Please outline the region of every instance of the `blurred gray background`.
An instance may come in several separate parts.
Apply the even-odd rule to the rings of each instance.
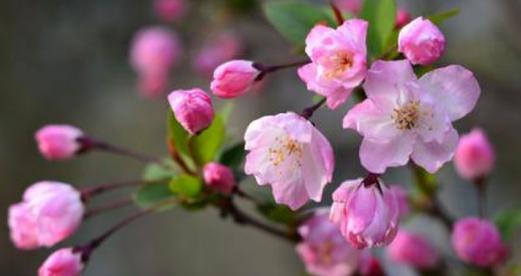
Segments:
[[[151,1],[107,0],[49,0],[41,1],[1,0],[0,5],[0,212],[4,217],[0,227],[0,274],[14,276],[34,275],[39,265],[51,251],[44,250],[26,252],[16,250],[8,239],[6,219],[8,205],[20,200],[23,190],[33,182],[44,179],[66,181],[78,187],[140,177],[142,165],[134,161],[101,153],[90,154],[69,162],[50,163],[42,159],[36,149],[33,137],[34,130],[47,123],[67,123],[79,126],[87,132],[110,141],[156,155],[165,155],[166,149],[164,143],[166,100],[161,99],[153,101],[142,98],[136,90],[136,77],[128,64],[128,46],[134,31],[144,26],[159,24],[152,12]],[[475,112],[456,124],[461,133],[479,125],[487,131],[498,152],[497,168],[490,182],[488,206],[489,215],[511,207],[519,208],[521,148],[519,142],[521,119],[521,77],[521,2],[512,0],[470,0],[452,1],[410,0],[399,3],[417,16],[461,6],[461,14],[445,23],[442,28],[448,39],[447,53],[439,65],[456,63],[464,65],[476,73],[484,92]],[[131,276],[152,275],[303,275],[304,271],[290,244],[220,219],[216,211],[210,209],[197,213],[174,210],[145,218],[118,233],[95,253],[85,274],[98,276],[121,275]],[[198,1],[192,0],[190,14],[185,21],[169,25],[179,32],[183,40],[185,51],[182,64],[172,73],[170,88],[208,87],[208,80],[197,76],[190,68],[190,58],[208,33],[224,28],[236,31],[245,41],[247,50],[242,57],[270,63],[277,63],[294,60],[289,46],[265,21],[259,9],[243,14],[228,11],[220,6],[224,0]],[[295,71],[289,70],[270,77],[263,91],[237,100],[229,131],[238,142],[248,122],[262,115],[300,109],[310,104],[312,95],[296,77]],[[314,121],[335,146],[337,162],[335,183],[329,186],[329,192],[344,179],[357,177],[360,169],[356,150],[360,140],[353,132],[341,130],[341,119],[349,106],[331,112],[324,109],[316,113]],[[442,201],[455,217],[476,214],[475,192],[469,184],[457,178],[450,163],[440,172]],[[124,215],[134,210],[129,208],[89,219],[72,239],[64,242],[63,246],[86,242],[106,229]],[[437,222],[427,218],[421,218],[406,225],[431,235],[434,240],[447,242],[447,234]],[[387,182],[410,185],[410,178],[406,170],[396,168],[384,177]],[[101,198],[96,202],[126,196],[123,190]],[[444,252],[450,253],[450,247],[437,243]],[[259,190],[251,183],[245,183],[251,191]],[[403,271],[394,274],[405,275]]]

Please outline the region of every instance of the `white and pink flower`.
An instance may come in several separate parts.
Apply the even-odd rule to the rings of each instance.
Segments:
[[[353,19],[344,22],[341,26],[336,29],[321,25],[317,25],[311,30],[306,39],[306,53],[311,58],[311,63],[303,66],[298,70],[299,77],[307,84],[308,89],[315,92],[320,95],[327,97],[327,104],[329,108],[334,109],[345,102],[350,95],[353,89],[359,85],[365,77],[367,68],[367,58],[366,39],[368,24],[365,20]]]
[[[325,185],[331,181],[334,168],[334,159],[332,147],[326,138],[306,119],[292,112],[270,116],[265,116],[250,123],[245,134],[245,149],[250,151],[246,157],[245,172],[249,175],[253,175],[259,185],[271,185],[273,194],[276,202],[288,205],[292,209],[297,209],[302,206],[310,199],[319,202]]]
[[[48,160],[62,160],[72,158],[81,148],[81,143],[77,140],[83,136],[84,136],[83,132],[79,129],[73,126],[67,125],[46,125],[38,130],[35,135],[35,138],[37,142],[40,153]]]
[[[74,249],[70,248],[65,248],[56,251],[49,256],[39,269],[38,276],[80,276],[83,269],[84,265],[82,261],[82,256],[80,252],[74,252]]]
[[[434,70],[417,79],[409,62],[403,59],[402,61],[376,61],[369,71],[364,86],[368,98],[350,110],[344,119],[343,126],[358,131],[364,138],[360,150],[360,157],[362,165],[368,170],[374,173],[384,173],[388,167],[404,166],[411,159],[417,164],[432,173],[436,172],[443,164],[452,159],[458,140],[458,134],[451,123],[467,115],[475,106],[480,94],[480,87],[472,72],[461,66],[454,65]]]

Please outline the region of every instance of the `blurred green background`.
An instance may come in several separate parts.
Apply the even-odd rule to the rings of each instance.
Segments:
[[[80,127],[94,136],[159,156],[167,152],[164,143],[166,99],[147,100],[138,95],[135,75],[128,64],[128,49],[133,33],[141,27],[160,23],[153,14],[151,1],[109,0],[44,0],[40,1],[1,0],[0,7],[0,209],[4,218],[0,231],[0,275],[34,275],[39,265],[51,251],[45,250],[26,252],[16,250],[9,240],[5,216],[9,205],[20,200],[23,190],[33,182],[44,179],[66,181],[78,187],[140,177],[142,165],[134,161],[101,153],[90,154],[69,162],[50,163],[42,159],[36,149],[33,137],[34,130],[47,123],[69,123]],[[520,145],[521,107],[521,3],[516,0],[447,0],[441,1],[411,0],[398,3],[415,15],[429,14],[461,6],[461,14],[445,23],[442,28],[448,39],[447,53],[438,65],[461,64],[475,72],[482,86],[482,98],[472,115],[456,124],[461,133],[479,125],[487,131],[498,152],[497,166],[489,185],[488,209],[490,215],[512,207],[520,208],[521,149]],[[217,212],[211,209],[197,213],[175,210],[147,217],[118,233],[95,253],[85,274],[98,276],[119,275],[135,276],[148,275],[303,275],[304,271],[290,244],[251,229],[241,227],[220,219]],[[223,29],[233,30],[244,39],[247,50],[241,57],[269,63],[277,63],[294,60],[289,44],[266,22],[259,8],[251,10],[233,10],[225,6],[231,3],[246,6],[244,1],[208,0],[202,1],[190,0],[191,11],[184,21],[168,25],[178,31],[183,40],[185,51],[183,62],[172,74],[170,88],[208,87],[208,80],[197,76],[190,66],[191,58],[207,34]],[[296,77],[295,71],[289,70],[270,77],[262,91],[237,100],[229,131],[238,142],[248,122],[262,115],[301,109],[310,104],[312,95]],[[316,113],[314,120],[335,147],[337,162],[336,180],[328,187],[329,192],[344,179],[357,177],[361,169],[356,155],[360,138],[352,132],[341,129],[341,119],[349,106],[332,112],[324,109]],[[457,178],[450,163],[440,172],[442,201],[453,216],[459,217],[476,213],[475,192],[469,184]],[[80,231],[63,245],[87,242],[133,209],[128,208],[90,219],[84,223]],[[447,234],[437,221],[421,217],[406,225],[431,236],[444,251],[450,254]],[[410,184],[410,177],[405,169],[393,169],[383,178],[389,183]],[[123,190],[101,198],[96,202],[126,196]],[[407,275],[412,272],[393,266],[391,275]],[[261,191],[250,182],[245,184],[251,192]]]

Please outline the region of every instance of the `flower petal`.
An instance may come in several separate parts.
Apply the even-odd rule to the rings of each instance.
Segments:
[[[384,173],[388,166],[389,167],[404,166],[409,160],[409,158],[413,150],[414,142],[413,136],[409,134],[403,134],[387,142],[382,143],[376,142],[373,140],[365,138],[362,142],[360,149],[360,159],[363,166],[372,173]]]
[[[446,133],[444,138],[442,142],[432,141],[427,143],[419,140],[415,143],[414,150],[411,157],[419,166],[421,166],[431,173],[435,173],[443,164],[452,159],[457,145],[458,139],[458,134],[454,128],[450,128]]]
[[[343,128],[350,128],[355,130],[365,137],[372,139],[377,139],[380,141],[387,141],[399,135],[400,131],[396,127],[390,115],[384,112],[376,106],[372,100],[366,99],[349,110],[343,120]]]

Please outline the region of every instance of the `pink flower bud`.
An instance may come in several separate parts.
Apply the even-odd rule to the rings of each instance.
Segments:
[[[67,125],[48,125],[41,128],[36,132],[35,137],[40,152],[47,160],[61,160],[71,158],[81,149],[81,145],[77,138],[83,137],[83,132],[79,129],[75,127]]]
[[[296,251],[304,263],[308,272],[312,275],[325,276],[337,276],[352,275],[358,266],[359,252],[350,246],[345,240],[336,226],[328,220],[327,209],[320,209],[314,216],[304,222],[298,229],[299,233],[303,240],[297,244]]]
[[[384,246],[393,241],[397,231],[399,216],[399,209],[398,202],[395,195],[391,190],[381,183],[369,185],[362,184],[362,179],[346,180],[333,194],[333,203],[330,214],[330,219],[340,227],[341,232],[344,236],[355,248],[360,249],[367,247]]]
[[[500,234],[495,225],[489,221],[482,219],[472,217],[468,217],[457,221],[454,227],[452,235],[452,245],[458,256],[462,261],[483,267],[488,267],[493,266],[503,261],[507,251],[501,240]]]
[[[418,17],[400,30],[398,41],[399,52],[403,53],[408,60],[413,64],[428,65],[439,59],[444,52],[445,48],[445,38],[442,32],[429,20],[422,17]]]
[[[362,1],[360,0],[334,0],[333,2],[341,11],[348,12],[354,15],[355,15],[359,13],[362,7]]]
[[[411,20],[411,16],[409,12],[407,10],[400,8],[398,8],[396,18],[396,26],[397,28],[401,28],[408,24]]]
[[[193,66],[197,72],[206,77],[210,76],[211,77],[215,69],[221,64],[227,61],[235,58],[239,55],[243,48],[242,42],[238,36],[231,32],[222,32],[205,43],[194,59]]]
[[[174,21],[182,17],[186,13],[187,7],[187,3],[183,0],[155,0],[154,5],[154,10],[158,17],[163,21],[169,23]]]
[[[422,269],[429,269],[434,267],[439,262],[439,255],[437,250],[428,240],[421,236],[404,230],[400,230],[393,242],[389,245],[388,250],[390,257],[393,261],[410,265]]]
[[[398,204],[400,215],[401,218],[406,217],[410,212],[409,196],[407,191],[401,186],[395,185],[390,186],[390,188],[395,195],[398,202]]]
[[[475,129],[468,134],[461,137],[455,153],[454,163],[457,171],[462,178],[473,181],[486,176],[493,170],[495,159],[495,152],[486,135],[481,129]]]
[[[195,88],[190,90],[177,90],[170,93],[168,97],[168,100],[175,116],[179,123],[191,134],[195,134],[207,128],[212,122],[214,116],[214,112],[211,99],[203,90]]]
[[[49,256],[39,269],[38,276],[77,276],[81,275],[81,271],[83,270],[83,266],[81,254],[80,252],[76,252],[71,248],[65,248],[54,252]]]
[[[74,233],[79,226],[82,220],[84,212],[84,206],[81,200],[81,194],[69,185],[64,183],[47,181],[43,181],[34,184],[25,191],[22,202],[12,205],[9,209],[9,217],[8,222],[11,234],[11,238],[17,248],[24,249],[33,249],[42,246],[50,247],[67,238]]]
[[[215,95],[221,98],[233,98],[238,97],[246,93],[251,88],[260,72],[259,70],[253,67],[253,63],[251,61],[241,60],[232,60],[221,65],[214,71],[214,78],[211,84],[211,89],[214,94]]]
[[[230,194],[235,186],[236,184],[234,175],[230,168],[221,164],[214,162],[205,165],[203,169],[203,174],[206,185],[213,189],[214,189],[224,194]]]

